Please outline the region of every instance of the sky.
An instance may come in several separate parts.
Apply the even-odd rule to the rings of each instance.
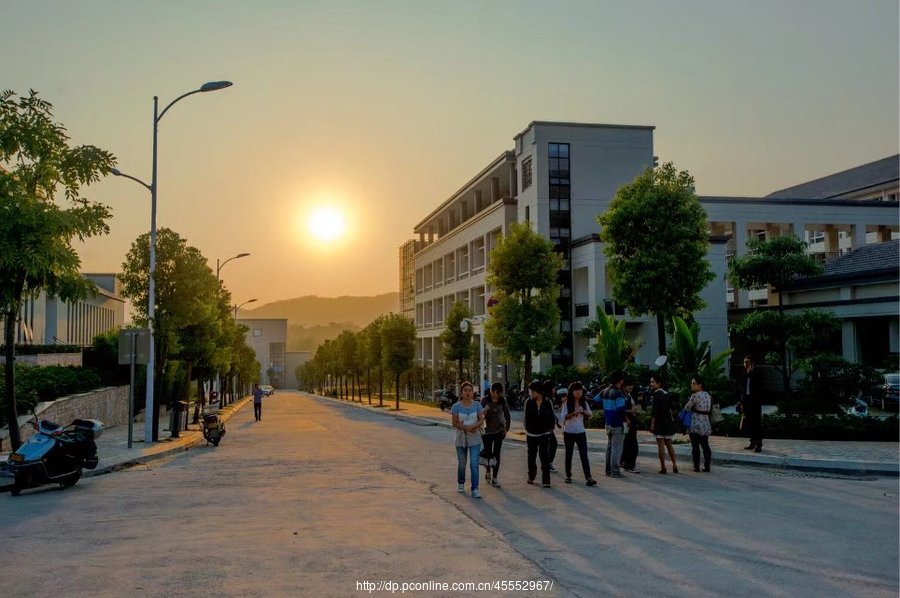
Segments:
[[[92,144],[113,152],[120,170],[150,182],[153,95],[163,105],[208,81],[230,80],[234,87],[182,99],[159,123],[158,226],[175,230],[209,259],[211,266],[241,252],[252,254],[224,266],[221,277],[237,304],[255,298],[259,304],[304,295],[371,295],[398,290],[398,246],[411,237],[413,226],[505,150],[513,149],[513,137],[535,119],[655,126],[655,155],[691,172],[700,194],[756,196],[897,153],[900,97],[897,0],[534,1],[200,0],[143,2],[107,0],[0,2],[0,87],[22,94],[33,88],[54,105],[55,118],[66,126],[74,144]],[[108,177],[86,190],[87,197],[113,207],[111,233],[78,246],[85,272],[119,272],[130,244],[150,227],[150,193],[126,178]],[[317,238],[307,226],[316,208],[327,205],[343,214],[347,229],[330,240]]]

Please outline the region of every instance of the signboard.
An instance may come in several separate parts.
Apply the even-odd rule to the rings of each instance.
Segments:
[[[124,329],[119,332],[118,364],[127,365],[131,363],[132,337],[134,337],[134,345],[135,349],[134,360],[134,364],[147,364],[150,351],[150,329]]]

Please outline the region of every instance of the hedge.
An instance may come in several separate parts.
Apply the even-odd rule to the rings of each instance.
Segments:
[[[17,365],[15,370],[17,411],[19,415],[28,414],[38,402],[52,400],[67,395],[85,392],[99,388],[103,386],[101,379],[93,370],[77,367],[50,366],[38,367]],[[0,411],[0,426],[6,426],[5,406]],[[4,388],[5,380],[5,374],[0,370],[0,389]],[[0,393],[0,406],[5,402],[5,393]]]
[[[900,423],[897,416],[882,419],[875,417],[860,417],[843,414],[829,414],[825,415],[811,414],[778,415],[763,415],[763,437],[768,439],[829,440],[864,441],[883,441],[896,442],[900,433]],[[746,436],[739,429],[740,415],[725,414],[724,421],[714,426],[714,435],[741,437]],[[587,424],[588,428],[604,428],[605,424],[602,410],[596,410]],[[642,430],[649,430],[650,414],[646,409],[638,417],[638,427]]]

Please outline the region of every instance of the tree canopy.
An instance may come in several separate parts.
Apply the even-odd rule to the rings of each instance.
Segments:
[[[631,182],[619,188],[605,213],[598,217],[610,277],[616,302],[626,306],[633,315],[656,314],[660,355],[666,352],[664,321],[674,315],[687,315],[705,307],[699,293],[715,278],[707,258],[709,243],[706,214],[695,192],[693,177],[686,171],[677,171],[671,162],[655,168],[648,168]]]
[[[107,233],[111,210],[106,206],[82,197],[82,188],[94,183],[107,174],[116,161],[111,153],[91,145],[73,146],[64,126],[53,119],[53,106],[31,90],[27,96],[18,96],[12,91],[0,92],[0,311],[3,317],[5,337],[5,413],[9,422],[17,421],[14,370],[14,333],[23,298],[36,295],[42,290],[65,301],[82,299],[97,291],[96,287],[80,274],[80,259],[72,244],[73,239],[82,240]],[[10,439],[14,449],[21,444],[18,427],[10,425]],[[55,201],[59,190],[65,196],[66,208]]]
[[[557,302],[560,290],[556,277],[563,264],[563,258],[553,250],[553,244],[532,230],[528,223],[511,224],[508,233],[490,253],[487,281],[493,288],[496,303],[489,311],[490,316],[485,323],[485,334],[488,342],[499,349],[505,358],[517,362],[523,359],[525,381],[530,380],[532,356],[552,351],[559,343],[561,336],[559,330],[560,314]]]
[[[472,318],[472,312],[466,303],[457,300],[444,318],[445,327],[440,336],[442,347],[442,352],[444,359],[457,363],[458,367],[458,383],[462,381],[463,361],[470,359],[474,353],[472,341],[473,334],[471,326],[462,331],[460,324],[465,318]]]

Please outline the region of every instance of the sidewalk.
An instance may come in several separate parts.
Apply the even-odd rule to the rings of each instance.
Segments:
[[[120,425],[104,429],[102,435],[96,442],[100,460],[96,470],[83,469],[83,477],[91,477],[117,471],[130,466],[161,459],[176,453],[185,451],[205,442],[198,425],[192,423],[187,430],[182,430],[178,438],[169,438],[169,427],[170,415],[164,412],[160,414],[159,427],[159,440],[155,443],[145,446],[143,422],[134,423],[132,449],[127,447],[128,429],[127,425]],[[239,410],[250,401],[251,397],[247,396],[220,410],[220,416],[226,422]],[[7,491],[9,486],[0,485],[0,491]],[[8,453],[0,456],[4,461],[7,457]],[[5,484],[5,478],[0,478],[0,484]]]
[[[852,475],[900,476],[900,442],[820,441],[780,439],[765,439],[763,453],[742,450],[747,443],[747,438],[710,436],[713,464],[726,464]],[[310,396],[374,411],[419,425],[434,425],[450,428],[450,413],[436,407],[401,401],[401,411],[395,411],[393,398],[382,408],[377,408],[377,398],[373,398],[374,405],[370,406],[366,397],[361,404],[315,395]],[[638,436],[640,461],[637,466],[647,472],[655,472],[658,467],[657,443],[649,432],[639,431]],[[588,449],[597,452],[605,451],[607,443],[605,431],[601,429],[588,429]],[[524,443],[525,437],[522,421],[523,411],[512,411],[513,425],[507,439]],[[680,460],[689,464],[691,457],[691,448],[687,436],[674,436],[675,450]]]

